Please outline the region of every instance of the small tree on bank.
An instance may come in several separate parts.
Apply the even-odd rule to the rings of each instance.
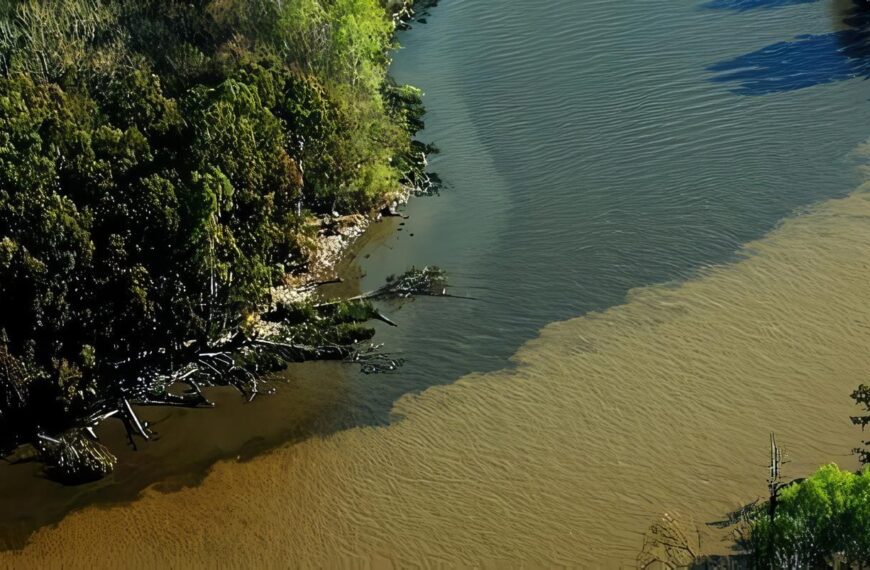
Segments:
[[[778,496],[776,514],[772,517],[761,508],[750,522],[745,544],[751,553],[757,568],[827,568],[840,564],[842,568],[865,567],[870,561],[870,469],[859,474],[841,470],[835,465],[826,465],[808,479],[782,488]]]

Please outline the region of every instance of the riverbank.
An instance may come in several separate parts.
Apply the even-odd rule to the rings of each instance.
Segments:
[[[168,14],[155,3],[86,3],[68,0],[55,11],[36,3],[3,7],[4,41],[0,41],[1,128],[11,141],[0,160],[5,192],[0,199],[0,302],[14,308],[1,315],[0,448],[5,452],[24,443],[47,467],[45,474],[71,484],[106,476],[116,466],[112,453],[94,439],[93,429],[110,416],[123,420],[131,442],[150,439],[149,426],[138,417],[136,406],[211,406],[201,387],[216,385],[232,386],[250,400],[260,393],[260,377],[290,361],[353,357],[355,344],[373,334],[362,323],[379,315],[363,301],[331,307],[312,307],[307,296],[369,222],[371,211],[392,211],[414,190],[430,182],[424,172],[428,147],[412,139],[422,125],[421,93],[411,86],[395,84],[387,74],[396,29],[410,18],[412,1],[388,6],[378,0],[326,5],[222,2],[172,6]],[[52,45],[42,45],[35,29],[52,29]],[[315,44],[308,37],[328,32]]]
[[[860,433],[846,419],[854,410],[847,396],[866,373],[866,231],[866,207],[830,202],[857,187],[849,152],[867,136],[866,84],[859,80],[834,82],[798,91],[754,97],[734,94],[728,84],[710,81],[709,66],[773,45],[788,48],[840,28],[839,8],[851,2],[747,3],[770,9],[728,12],[663,1],[647,10],[606,0],[548,2],[548,11],[526,1],[479,0],[451,3],[411,36],[394,70],[400,81],[427,86],[427,137],[446,149],[435,168],[456,186],[433,203],[411,202],[411,219],[384,247],[360,255],[366,290],[417,259],[449,267],[459,289],[477,302],[410,302],[394,312],[402,328],[377,336],[408,361],[400,376],[324,379],[334,403],[322,414],[343,426],[246,462],[220,462],[201,485],[166,494],[155,486],[132,504],[82,510],[36,535],[31,545],[0,563],[25,567],[61,561],[60,548],[88,563],[106,528],[130,533],[99,552],[100,564],[162,564],[173,555],[178,565],[284,565],[357,566],[475,564],[545,566],[635,566],[645,531],[666,512],[705,527],[755,496],[766,496],[768,433],[774,429],[786,452],[785,477],[802,476],[830,459],[847,466]],[[809,44],[836,69],[851,68],[832,41]],[[704,532],[705,548],[728,550]],[[752,76],[779,73],[776,68],[754,70]]]
[[[249,403],[231,387],[204,388],[207,398],[215,404],[215,408],[137,408],[140,418],[152,426],[156,437],[135,449],[128,445],[126,432],[120,422],[104,422],[96,430],[100,440],[118,457],[118,465],[112,474],[102,480],[78,486],[65,486],[44,477],[42,464],[35,462],[14,465],[0,461],[0,501],[4,514],[4,530],[0,535],[0,550],[22,549],[33,533],[45,526],[55,525],[73,512],[90,507],[102,508],[134,502],[149,488],[172,492],[201,484],[215,464],[221,461],[245,462],[281,446],[313,437],[326,435],[351,426],[345,421],[352,383],[358,381],[354,368],[340,362],[323,361],[291,364],[286,369],[271,376],[268,381],[277,388],[272,394]],[[325,276],[341,278],[341,282],[320,287],[319,295],[325,299],[349,298],[361,293],[361,273],[356,262],[359,250],[380,247],[395,235],[400,218],[378,218],[375,213],[361,235],[343,242],[344,253],[328,269]],[[304,286],[296,298],[309,297],[311,289]],[[387,376],[377,381],[390,382]],[[311,276],[310,281],[324,278]]]
[[[865,188],[846,199],[828,202],[791,219],[766,238],[748,245],[741,262],[714,268],[679,286],[638,289],[624,306],[549,326],[515,356],[516,369],[476,376],[402,400],[394,411],[403,418],[390,426],[354,429],[285,446],[245,463],[218,463],[201,485],[167,493],[151,488],[134,504],[75,512],[54,528],[40,530],[22,551],[4,553],[0,561],[11,566],[52,566],[71,559],[84,566],[181,564],[198,567],[214,563],[269,567],[290,559],[303,566],[357,565],[375,567],[438,563],[454,566],[481,566],[634,564],[648,524],[667,512],[702,532],[703,553],[726,553],[729,545],[713,540],[706,524],[745,503],[753,488],[763,496],[766,432],[773,428],[790,451],[789,472],[809,472],[833,455],[845,458],[856,433],[848,421],[848,391],[870,366],[864,346],[870,341],[866,306],[870,267],[861,261],[870,241],[870,195]],[[98,536],[107,528],[127,529],[101,549],[80,538]],[[216,513],[227,513],[219,525],[210,523]]]
[[[92,504],[111,504],[135,499],[141,490],[157,481],[170,488],[198,482],[216,460],[249,457],[288,441],[338,429],[330,413],[339,402],[346,371],[341,363],[309,363],[296,365],[272,377],[282,388],[253,406],[246,406],[235,387],[203,387],[202,400],[221,409],[217,412],[195,406],[180,408],[139,407],[134,399],[130,412],[151,440],[136,448],[127,445],[134,441],[121,422],[94,422],[95,435],[118,459],[116,470],[103,480],[74,487],[62,487],[45,478],[43,466],[37,462],[17,462],[33,458],[36,452],[25,444],[1,465],[0,494],[9,525],[0,540],[5,548],[19,548],[36,528],[54,523],[73,510]],[[355,246],[385,238],[387,230],[397,226],[385,221],[374,231],[366,231],[384,217],[399,217],[398,211],[414,193],[426,192],[434,182],[424,173],[426,145],[412,143],[412,155],[403,158],[410,170],[403,172],[399,185],[361,213],[309,215],[294,238],[300,245],[297,271],[286,275],[270,293],[270,300],[261,307],[266,312],[296,304],[310,304],[315,294],[321,299],[340,299],[360,294],[358,275],[345,275],[341,266]],[[274,333],[274,324],[254,318],[254,334],[265,338]],[[396,22],[404,29],[413,17],[409,2],[402,2],[404,8],[396,16]],[[401,95],[414,105],[420,104],[413,89]],[[333,281],[338,276],[342,282],[319,288],[320,283]],[[421,106],[413,111],[416,121],[422,113]]]

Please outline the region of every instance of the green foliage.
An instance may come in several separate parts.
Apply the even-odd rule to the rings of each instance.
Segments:
[[[359,323],[371,320],[377,316],[377,312],[371,302],[364,300],[356,300],[352,301],[344,301],[329,305],[325,305],[319,309],[318,313],[323,317],[344,323]]]
[[[42,81],[58,81],[85,68],[103,66],[107,60],[118,60],[123,58],[122,41],[124,31],[117,26],[118,12],[121,3],[104,2],[97,0],[61,0],[50,2],[39,0],[6,0],[0,9],[0,69],[7,74],[21,73]]]
[[[792,568],[826,567],[836,562],[850,564],[867,564],[870,560],[870,469],[858,474],[840,470],[835,464],[821,467],[812,477],[784,488],[780,493],[774,518],[771,520],[766,509],[758,511],[751,521],[747,538],[747,543],[759,567]]]
[[[57,389],[57,397],[66,401],[108,366],[142,354],[172,356],[192,340],[203,346],[231,331],[268,301],[269,289],[289,271],[302,265],[301,236],[312,214],[365,211],[398,190],[413,148],[410,137],[422,124],[419,91],[390,84],[386,75],[394,23],[379,0],[198,0],[190,3],[177,0],[10,0],[0,4],[0,305],[0,327],[8,332],[10,352]],[[341,334],[348,339],[366,337],[350,323]]]
[[[280,320],[280,332],[275,339],[311,347],[343,347],[373,338],[374,330],[362,323],[377,317],[378,313],[370,302],[363,300],[353,300],[318,306],[307,303],[288,305],[282,305],[273,317]]]

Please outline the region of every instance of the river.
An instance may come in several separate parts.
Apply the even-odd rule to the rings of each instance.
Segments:
[[[703,552],[724,553],[731,547],[706,524],[765,493],[768,434],[774,432],[787,451],[787,476],[804,476],[825,462],[855,467],[851,451],[862,435],[850,424],[851,392],[870,370],[870,262],[870,197],[866,186],[870,111],[866,93],[868,18],[848,0],[577,1],[443,0],[422,25],[403,35],[392,73],[426,91],[427,128],[420,136],[443,149],[431,165],[447,183],[440,196],[412,200],[406,221],[388,220],[358,250],[350,268],[368,289],[411,264],[435,263],[449,270],[457,298],[437,298],[383,307],[401,327],[379,329],[378,341],[407,362],[398,374],[363,376],[335,367],[295,381],[272,403],[249,405],[248,419],[262,413],[264,435],[241,437],[238,446],[260,440],[244,461],[223,461],[189,484],[151,487],[132,502],[119,490],[130,477],[105,484],[117,505],[79,509],[0,556],[0,565],[190,565],[403,567],[502,566],[633,566],[648,528],[667,512],[700,534]],[[54,520],[94,499],[57,499]],[[237,450],[230,445],[216,453],[197,451],[199,469]],[[152,478],[173,472],[148,465]]]

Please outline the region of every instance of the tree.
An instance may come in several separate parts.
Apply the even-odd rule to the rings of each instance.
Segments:
[[[26,395],[24,422],[11,437],[32,437],[37,425],[66,430],[85,412],[119,397],[142,377],[141,368],[166,371],[191,353],[231,337],[271,303],[270,291],[292,272],[306,269],[303,248],[316,216],[331,213],[362,213],[390,200],[420,161],[412,136],[422,125],[419,91],[391,84],[387,77],[394,22],[381,0],[140,0],[14,0],[0,4],[0,306],[0,329],[4,329],[4,358],[29,377],[27,393],[10,388],[0,375],[0,399],[12,401],[11,393]],[[362,338],[357,330],[340,338]]]
[[[841,470],[834,464],[822,467],[811,477],[783,488],[780,492],[775,516],[771,519],[765,509],[759,509],[751,519],[746,540],[746,544],[759,567],[784,568],[824,567],[843,562],[846,567],[870,563],[870,468],[858,474]]]

